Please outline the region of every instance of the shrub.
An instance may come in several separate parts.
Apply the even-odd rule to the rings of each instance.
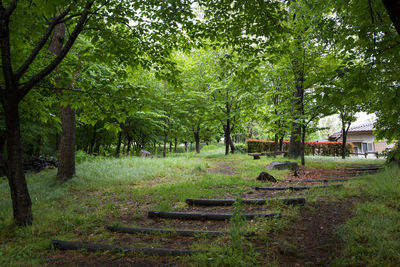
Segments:
[[[240,143],[238,144],[236,144],[235,147],[238,152],[243,153],[247,153],[248,148],[246,144]]]
[[[305,147],[305,154],[308,155],[334,156],[341,156],[341,150],[342,142],[306,142]],[[275,143],[274,141],[268,141],[252,139],[247,139],[248,151],[249,153],[266,152],[270,152],[274,151],[274,147]],[[348,157],[352,151],[353,153],[353,144],[347,142],[346,147],[346,154]],[[289,141],[284,141],[283,147],[283,151],[288,151],[289,147]]]

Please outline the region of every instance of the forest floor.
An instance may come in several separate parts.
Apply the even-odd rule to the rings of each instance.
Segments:
[[[382,165],[383,160],[366,160],[308,157],[306,167],[301,167],[297,177],[289,170],[267,171],[278,179],[277,183],[256,181],[256,177],[273,161],[281,161],[287,159],[262,157],[259,161],[242,154],[225,156],[215,152],[207,152],[199,156],[193,154],[177,157],[144,159],[132,157],[117,159],[100,159],[78,165],[77,176],[65,184],[55,184],[55,170],[48,170],[38,174],[30,174],[28,180],[32,196],[35,221],[34,226],[23,229],[13,227],[11,218],[10,202],[5,199],[7,192],[6,182],[0,183],[0,265],[15,266],[223,266],[334,266],[376,265],[395,266],[400,262],[396,242],[399,236],[397,217],[399,207],[400,191],[397,187],[400,179],[399,169],[386,169],[373,174],[349,177],[349,167],[367,167],[371,165]],[[168,256],[151,256],[130,252],[114,252],[60,251],[49,248],[52,239],[153,248],[185,249],[207,251],[193,256],[172,257]],[[147,218],[148,211],[174,211],[204,213],[263,213],[278,212],[282,216],[270,218],[257,218],[245,221],[237,217],[230,221],[205,221]],[[278,201],[269,201],[264,205],[208,206],[192,206],[185,203],[185,198],[242,199],[264,199],[277,197],[303,197],[307,200],[304,206],[285,205]],[[171,229],[216,230],[227,231],[227,235],[215,237],[205,235],[190,237],[173,234],[132,234],[114,233],[104,230],[106,225]],[[273,191],[255,190],[256,186],[294,186],[336,184],[341,182],[304,182],[310,180],[344,178],[352,179],[343,183],[343,187],[331,187],[298,191]],[[385,235],[386,241],[376,242],[380,235]],[[375,219],[374,230],[369,226]],[[375,250],[370,248],[374,244],[378,246]],[[253,235],[239,234],[248,232]]]

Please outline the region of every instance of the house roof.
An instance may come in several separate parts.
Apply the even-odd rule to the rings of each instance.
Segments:
[[[374,131],[375,129],[373,123],[362,123],[364,124],[354,125],[350,126],[350,127],[348,132],[365,132]]]
[[[371,132],[375,130],[373,123],[362,123],[364,124],[352,125],[351,125],[348,131],[348,133],[367,132]],[[341,137],[342,133],[341,131],[340,131],[333,134],[328,137],[329,140],[337,140]]]

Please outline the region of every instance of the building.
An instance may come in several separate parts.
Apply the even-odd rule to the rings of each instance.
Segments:
[[[356,156],[360,153],[363,157],[367,153],[372,156],[377,153],[382,153],[388,146],[387,141],[377,141],[373,132],[375,129],[373,123],[364,123],[357,125],[351,125],[348,131],[347,138],[346,142],[353,143],[354,147],[354,152]],[[340,131],[328,137],[328,141],[342,141],[342,132]]]

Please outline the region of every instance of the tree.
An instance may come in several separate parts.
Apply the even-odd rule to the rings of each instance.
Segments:
[[[135,45],[134,53],[125,53],[134,59],[136,55],[150,54],[152,59],[157,58],[157,62],[163,62],[165,55],[169,53],[172,44],[175,45],[187,37],[179,33],[188,28],[187,25],[194,23],[187,18],[192,18],[190,3],[173,1],[160,3],[156,2],[105,1],[95,0],[67,2],[63,1],[37,1],[36,5],[46,7],[43,9],[35,8],[31,2],[21,2],[17,0],[11,0],[6,7],[4,1],[0,1],[0,45],[2,61],[2,73],[0,89],[0,95],[5,117],[7,146],[7,159],[2,158],[1,166],[7,175],[10,187],[15,222],[19,225],[32,224],[31,202],[23,170],[20,129],[19,105],[22,99],[36,86],[51,75],[66,56],[85,27],[90,28],[88,35],[97,29],[101,29],[99,34],[103,40],[110,40],[110,35],[125,35],[117,40],[132,40]],[[72,29],[64,45],[56,57],[48,57],[44,48],[53,32],[55,25],[62,23]],[[125,52],[117,46],[112,49],[111,40],[107,47],[115,54]],[[138,22],[134,30],[129,24],[129,18]],[[142,36],[148,33],[145,40],[139,40],[138,36]],[[53,10],[57,10],[57,15],[53,16]],[[26,25],[30,25],[30,29],[26,30]],[[142,20],[143,16],[150,20]],[[142,64],[146,64],[146,60],[142,60]],[[136,10],[141,10],[139,16]],[[157,18],[163,18],[161,23]],[[97,16],[96,20],[90,19]],[[40,40],[35,43],[35,39]]]

